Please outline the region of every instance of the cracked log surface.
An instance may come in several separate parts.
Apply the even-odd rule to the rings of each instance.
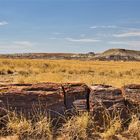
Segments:
[[[136,84],[128,84],[130,85],[126,85],[122,87],[122,92],[125,99],[126,100],[127,108],[129,108],[130,112],[134,111],[132,112],[134,112],[139,116],[138,112],[140,109],[140,85]]]
[[[85,99],[86,97],[88,86],[82,83],[65,83],[61,84],[53,83],[39,83],[37,84],[19,84],[1,85],[0,88],[0,99],[1,103],[0,107],[5,108],[11,111],[14,111],[12,110],[19,112],[21,111],[26,114],[27,113],[33,112],[38,110],[41,111],[46,111],[50,113],[54,116],[56,115],[56,117],[59,113],[63,114],[66,109],[70,109],[73,108],[73,101],[77,99]]]
[[[127,109],[128,107],[133,108],[130,106],[134,103],[140,104],[140,85],[127,85],[121,88],[122,89],[117,88],[107,85],[94,85],[90,87],[83,83],[61,83],[63,84],[55,83],[38,83],[36,84],[18,84],[0,85],[0,115],[4,114],[4,110],[2,109],[7,109],[11,111],[15,111],[19,112],[21,111],[26,114],[39,110],[40,111],[46,111],[50,113],[51,112],[52,117],[58,116],[59,113],[64,115],[64,111],[71,109],[74,107],[78,109],[90,111],[91,113],[95,115],[99,118],[100,114],[104,111],[108,112],[113,116],[114,111],[120,113],[121,113],[122,118],[127,116]]]
[[[109,118],[113,118],[116,116],[114,115],[120,114],[121,119],[123,119],[127,118],[128,114],[128,113],[125,102],[125,98],[123,96],[122,91],[118,88],[113,87],[108,85],[93,85],[92,87],[91,85],[91,90],[89,98],[90,110],[90,112],[94,118],[95,122],[97,122],[97,124],[102,124],[106,123],[105,120],[106,122]]]
[[[126,99],[137,104],[140,104],[140,85],[132,84],[128,85],[127,85],[123,87],[122,88],[123,94],[125,98]]]

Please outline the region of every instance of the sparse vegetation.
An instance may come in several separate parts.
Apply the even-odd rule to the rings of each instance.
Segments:
[[[109,84],[120,87],[125,84],[135,83],[138,84],[140,83],[140,62],[124,62],[90,61],[68,60],[40,60],[18,59],[0,59],[0,83],[26,83],[49,82],[83,82],[87,84]],[[0,132],[1,136],[13,135],[16,139],[38,139],[42,140],[47,139],[51,140],[54,139],[62,140],[66,139],[71,140],[82,140],[90,138],[93,139],[101,139],[105,140],[119,139],[123,140],[130,139],[140,139],[139,133],[140,129],[140,122],[138,117],[132,113],[133,114],[129,123],[128,127],[124,127],[119,117],[114,118],[110,118],[100,130],[93,118],[87,113],[85,113],[64,119],[65,123],[59,128],[55,128],[51,123],[50,119],[45,116],[41,114],[38,116],[34,116],[34,118],[38,118],[36,120],[28,119],[23,116],[9,113],[6,125]]]
[[[6,82],[13,83],[27,83],[48,82],[83,82],[87,84],[110,84],[116,86],[121,86],[125,84],[136,83],[140,83],[140,71],[140,62],[118,62],[96,61],[90,61],[68,60],[40,60],[18,59],[0,59],[0,78],[2,83],[8,83]]]
[[[31,119],[28,118],[28,119],[22,114],[17,114],[14,112],[9,112],[7,115],[5,122],[5,127],[1,128],[0,132],[0,136],[9,136],[7,135],[17,136],[17,139],[28,139],[26,140],[33,139],[39,139],[43,140],[46,139],[51,140],[52,138],[53,130],[52,132],[51,122],[50,120],[45,114],[41,113],[38,116],[37,114]],[[1,117],[0,119],[1,121]],[[36,119],[33,119],[34,118]]]
[[[89,114],[87,113],[83,113],[82,115],[78,116],[74,116],[68,120],[66,122],[60,130],[61,138],[63,139],[72,140],[77,139],[75,140],[83,139],[87,139],[88,137],[87,131],[90,120]]]
[[[105,126],[99,125],[101,126],[98,126],[92,116],[87,112],[83,113],[81,113],[68,118],[64,117],[64,122],[62,126],[60,127],[52,126],[51,122],[47,117],[42,114],[39,115],[41,116],[33,116],[39,119],[34,120],[25,118],[21,114],[20,116],[16,114],[15,113],[11,115],[11,113],[8,114],[8,118],[6,124],[4,128],[0,130],[0,135],[4,140],[13,139],[15,138],[16,140],[25,139],[30,140],[30,139],[34,140],[38,139],[43,140],[55,140],[53,139],[60,140],[66,140],[64,139],[71,140],[80,140],[89,139],[98,140],[96,139],[105,140],[114,140],[118,139],[125,140],[130,140],[134,139],[139,140],[140,138],[139,132],[140,130],[140,122],[139,118],[135,115],[131,115],[131,120],[128,125],[129,126],[125,126],[121,120],[120,121],[119,116],[111,119],[107,122]],[[97,128],[100,127],[100,129]]]

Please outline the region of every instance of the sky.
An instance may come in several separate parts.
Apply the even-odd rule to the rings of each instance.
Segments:
[[[17,53],[40,52],[55,52],[76,53],[101,52],[111,48],[123,48],[127,49],[140,50],[140,0],[0,0],[0,53]]]

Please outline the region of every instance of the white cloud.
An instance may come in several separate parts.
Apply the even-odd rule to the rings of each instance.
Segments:
[[[33,48],[35,45],[36,44],[28,41],[14,41],[12,42],[0,42],[0,50],[14,50],[12,51],[17,50],[25,50],[26,49],[27,50]]]
[[[98,26],[92,26],[89,28],[94,29],[98,28]]]
[[[0,21],[0,26],[3,26],[8,24],[8,22],[6,21]]]
[[[65,40],[72,42],[86,43],[97,42],[101,41],[100,40],[89,38],[83,38],[79,39],[69,38],[65,38]]]
[[[59,32],[54,32],[51,34],[56,35],[60,35],[64,33]]]
[[[103,25],[101,26],[93,26],[89,27],[92,29],[101,28],[117,28],[117,26],[113,25],[106,25],[108,26]]]
[[[22,46],[29,46],[30,47],[34,45],[34,43],[27,41],[13,41],[13,44],[19,46],[17,45]]]
[[[112,36],[117,37],[133,37],[140,36],[140,32],[136,31],[138,32],[133,32],[135,31],[131,32],[128,32],[119,34],[115,34]]]
[[[110,41],[107,43],[115,45],[122,45],[133,46],[140,47],[140,41]]]

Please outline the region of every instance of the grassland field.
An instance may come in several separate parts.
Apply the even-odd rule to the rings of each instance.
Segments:
[[[90,85],[95,84],[108,84],[119,87],[126,84],[137,83],[135,84],[140,83],[140,62],[125,62],[103,61],[91,61],[69,60],[52,60],[22,59],[0,59],[0,83],[27,83],[48,82],[83,82]]]
[[[107,84],[115,86],[120,87],[126,84],[133,84],[131,83],[140,84],[140,62],[123,62],[115,61],[117,62],[111,61],[91,61],[69,60],[51,60],[29,59],[0,59],[0,84],[19,83],[27,83],[50,82],[83,82],[89,85],[96,84]],[[22,116],[12,116],[8,115],[7,128],[0,130],[0,138],[5,140],[12,139],[11,137],[2,137],[8,135],[12,135],[13,139],[18,139],[17,140],[25,138],[30,138],[45,140],[43,139],[53,140],[55,136],[58,132],[56,140],[62,140],[66,139],[71,140],[75,139],[79,140],[88,139],[89,136],[96,139],[100,138],[103,140],[113,140],[117,138],[124,140],[140,139],[139,131],[140,129],[140,123],[139,119],[136,115],[132,113],[132,118],[127,129],[123,125],[119,118],[109,119],[107,123],[104,127],[105,127],[103,132],[101,132],[95,127],[96,122],[90,119],[89,113],[88,115],[87,113],[79,116],[74,116],[66,121],[62,128],[56,132],[54,131],[55,129],[51,125],[46,116],[40,115],[38,118],[37,122],[32,123],[31,120],[28,120]]]

